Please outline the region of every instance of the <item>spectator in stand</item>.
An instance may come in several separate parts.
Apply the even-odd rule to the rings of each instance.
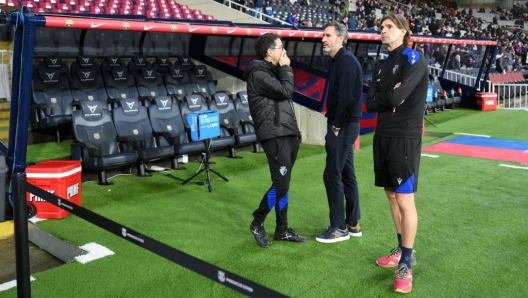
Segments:
[[[298,21],[296,12],[291,12],[293,13],[289,14],[286,21],[290,24],[297,26],[298,25]]]
[[[314,27],[318,28],[322,28],[323,27],[321,23],[322,22],[316,22],[314,26]]]
[[[254,1],[255,5],[255,10],[258,12],[255,15],[256,18],[261,19],[262,19],[262,15],[264,4],[264,0],[256,0]]]
[[[235,0],[236,3],[239,4],[238,9],[239,11],[244,12],[245,12],[245,10],[243,6],[247,5],[246,4],[246,0]],[[235,8],[237,7],[235,4]]]
[[[347,6],[346,8],[345,3],[341,2],[339,6],[339,10],[342,16],[345,17],[343,16],[348,16],[349,12]]]
[[[300,16],[298,23],[299,26],[306,26],[307,22],[304,17],[305,16]]]
[[[348,20],[348,16],[345,15],[342,20],[341,23],[345,26],[348,31],[349,29]]]
[[[434,50],[433,56],[435,59],[435,64],[443,65],[443,64],[445,60],[444,51],[443,46],[437,46],[435,52]]]
[[[475,59],[473,55],[470,52],[468,48],[466,48],[462,57],[462,63],[468,67],[474,67]]]
[[[313,24],[311,20],[308,20],[306,26],[309,27],[313,27]]]
[[[514,61],[514,57],[513,50],[511,47],[507,47],[505,51],[504,50],[504,55],[506,55],[508,59],[507,60],[507,65],[506,72],[509,73],[512,71],[512,66]]]
[[[497,73],[504,74],[506,73],[507,65],[508,65],[507,62],[508,57],[500,50],[498,55],[496,57],[496,69]]]
[[[356,30],[357,26],[357,20],[355,16],[350,13],[348,19],[348,29],[351,30]]]
[[[452,57],[449,62],[448,69],[451,70],[458,70],[465,69],[465,68],[461,60],[460,54],[456,53],[453,53],[455,54],[450,57]]]
[[[515,72],[519,72],[526,68],[522,64],[521,59],[520,57],[516,57],[514,63],[512,65],[512,71]]]
[[[271,17],[273,16],[273,8],[270,1],[266,1],[266,5],[265,10],[266,15],[270,16]],[[273,24],[273,20],[270,18],[267,18],[267,21],[271,24]]]

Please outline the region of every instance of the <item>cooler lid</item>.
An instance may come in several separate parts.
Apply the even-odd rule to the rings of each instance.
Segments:
[[[37,178],[41,176],[33,174],[31,173],[46,173],[45,177],[53,178],[48,174],[58,174],[60,175],[55,177],[64,177],[82,171],[81,162],[77,160],[50,160],[48,161],[44,161],[35,165],[28,166],[25,171],[28,177]]]

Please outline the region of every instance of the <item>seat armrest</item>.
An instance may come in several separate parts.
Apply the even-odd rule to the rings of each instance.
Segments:
[[[170,145],[174,145],[178,143],[178,137],[172,136],[170,133],[166,132],[153,132],[153,136],[157,137],[161,137],[165,138]]]
[[[184,101],[183,97],[179,95],[175,94],[170,94],[167,96],[169,96],[174,99],[175,99],[180,103]]]
[[[101,155],[101,148],[96,146],[91,142],[76,142],[69,145],[72,147],[80,147],[84,148],[89,151],[88,152],[89,156],[96,157],[102,156]]]
[[[117,137],[117,142],[124,142],[135,150],[139,150],[141,147],[141,146],[140,142],[132,137]]]

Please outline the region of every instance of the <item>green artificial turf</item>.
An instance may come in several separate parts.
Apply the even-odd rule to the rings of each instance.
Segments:
[[[372,134],[361,136],[361,150],[355,152],[355,162],[360,194],[363,236],[333,244],[320,244],[314,238],[328,226],[328,207],[322,177],[325,161],[325,147],[302,144],[293,172],[290,191],[289,220],[291,228],[310,239],[304,244],[273,241],[271,247],[266,249],[258,246],[249,230],[253,210],[271,184],[265,155],[240,151],[241,160],[215,156],[213,168],[228,178],[229,183],[212,174],[213,193],[209,193],[206,186],[184,185],[162,173],[155,173],[149,179],[131,175],[112,178],[113,186],[100,186],[92,182],[83,184],[82,195],[84,207],[187,253],[287,295],[297,297],[389,297],[398,295],[392,292],[394,269],[377,267],[375,260],[390,251],[397,243],[388,203],[383,191],[373,186]],[[413,267],[414,288],[408,297],[527,297],[528,293],[525,283],[527,236],[525,229],[528,204],[524,190],[528,175],[526,170],[499,167],[499,161],[439,154],[439,158],[422,158],[419,187],[416,197],[419,223],[415,246],[418,264]],[[77,245],[93,242],[106,246],[116,254],[83,265],[73,262],[33,275],[37,279],[31,283],[33,297],[237,297],[241,295],[97,227],[73,215],[64,219],[39,222],[40,227]],[[453,137],[456,132],[490,135],[494,137],[526,140],[526,111],[480,112],[460,109],[436,113],[427,118],[439,127],[426,126],[428,136],[424,137],[424,145]],[[199,167],[199,163],[191,162],[185,171],[172,171],[173,175],[183,178],[191,176]],[[273,237],[275,217],[272,211],[265,224],[269,236]],[[2,297],[16,297],[16,289],[2,292]],[[196,181],[204,181],[203,173]]]

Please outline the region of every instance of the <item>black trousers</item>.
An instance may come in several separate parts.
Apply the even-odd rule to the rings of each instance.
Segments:
[[[288,227],[287,215],[288,205],[288,193],[290,182],[292,169],[296,159],[299,148],[299,142],[296,136],[290,137],[279,137],[266,140],[261,142],[262,147],[267,157],[271,176],[272,184],[270,188],[264,195],[258,208],[253,212],[254,220],[259,223],[263,223],[271,210],[275,207],[277,227]]]
[[[359,133],[359,123],[351,123],[340,131],[336,137],[329,123],[327,126],[327,134],[325,138],[325,148],[327,153],[326,162],[323,178],[326,189],[330,213],[330,226],[345,229],[347,224],[355,226],[360,218],[360,211],[358,186],[355,174],[354,163],[354,150],[353,145]]]

